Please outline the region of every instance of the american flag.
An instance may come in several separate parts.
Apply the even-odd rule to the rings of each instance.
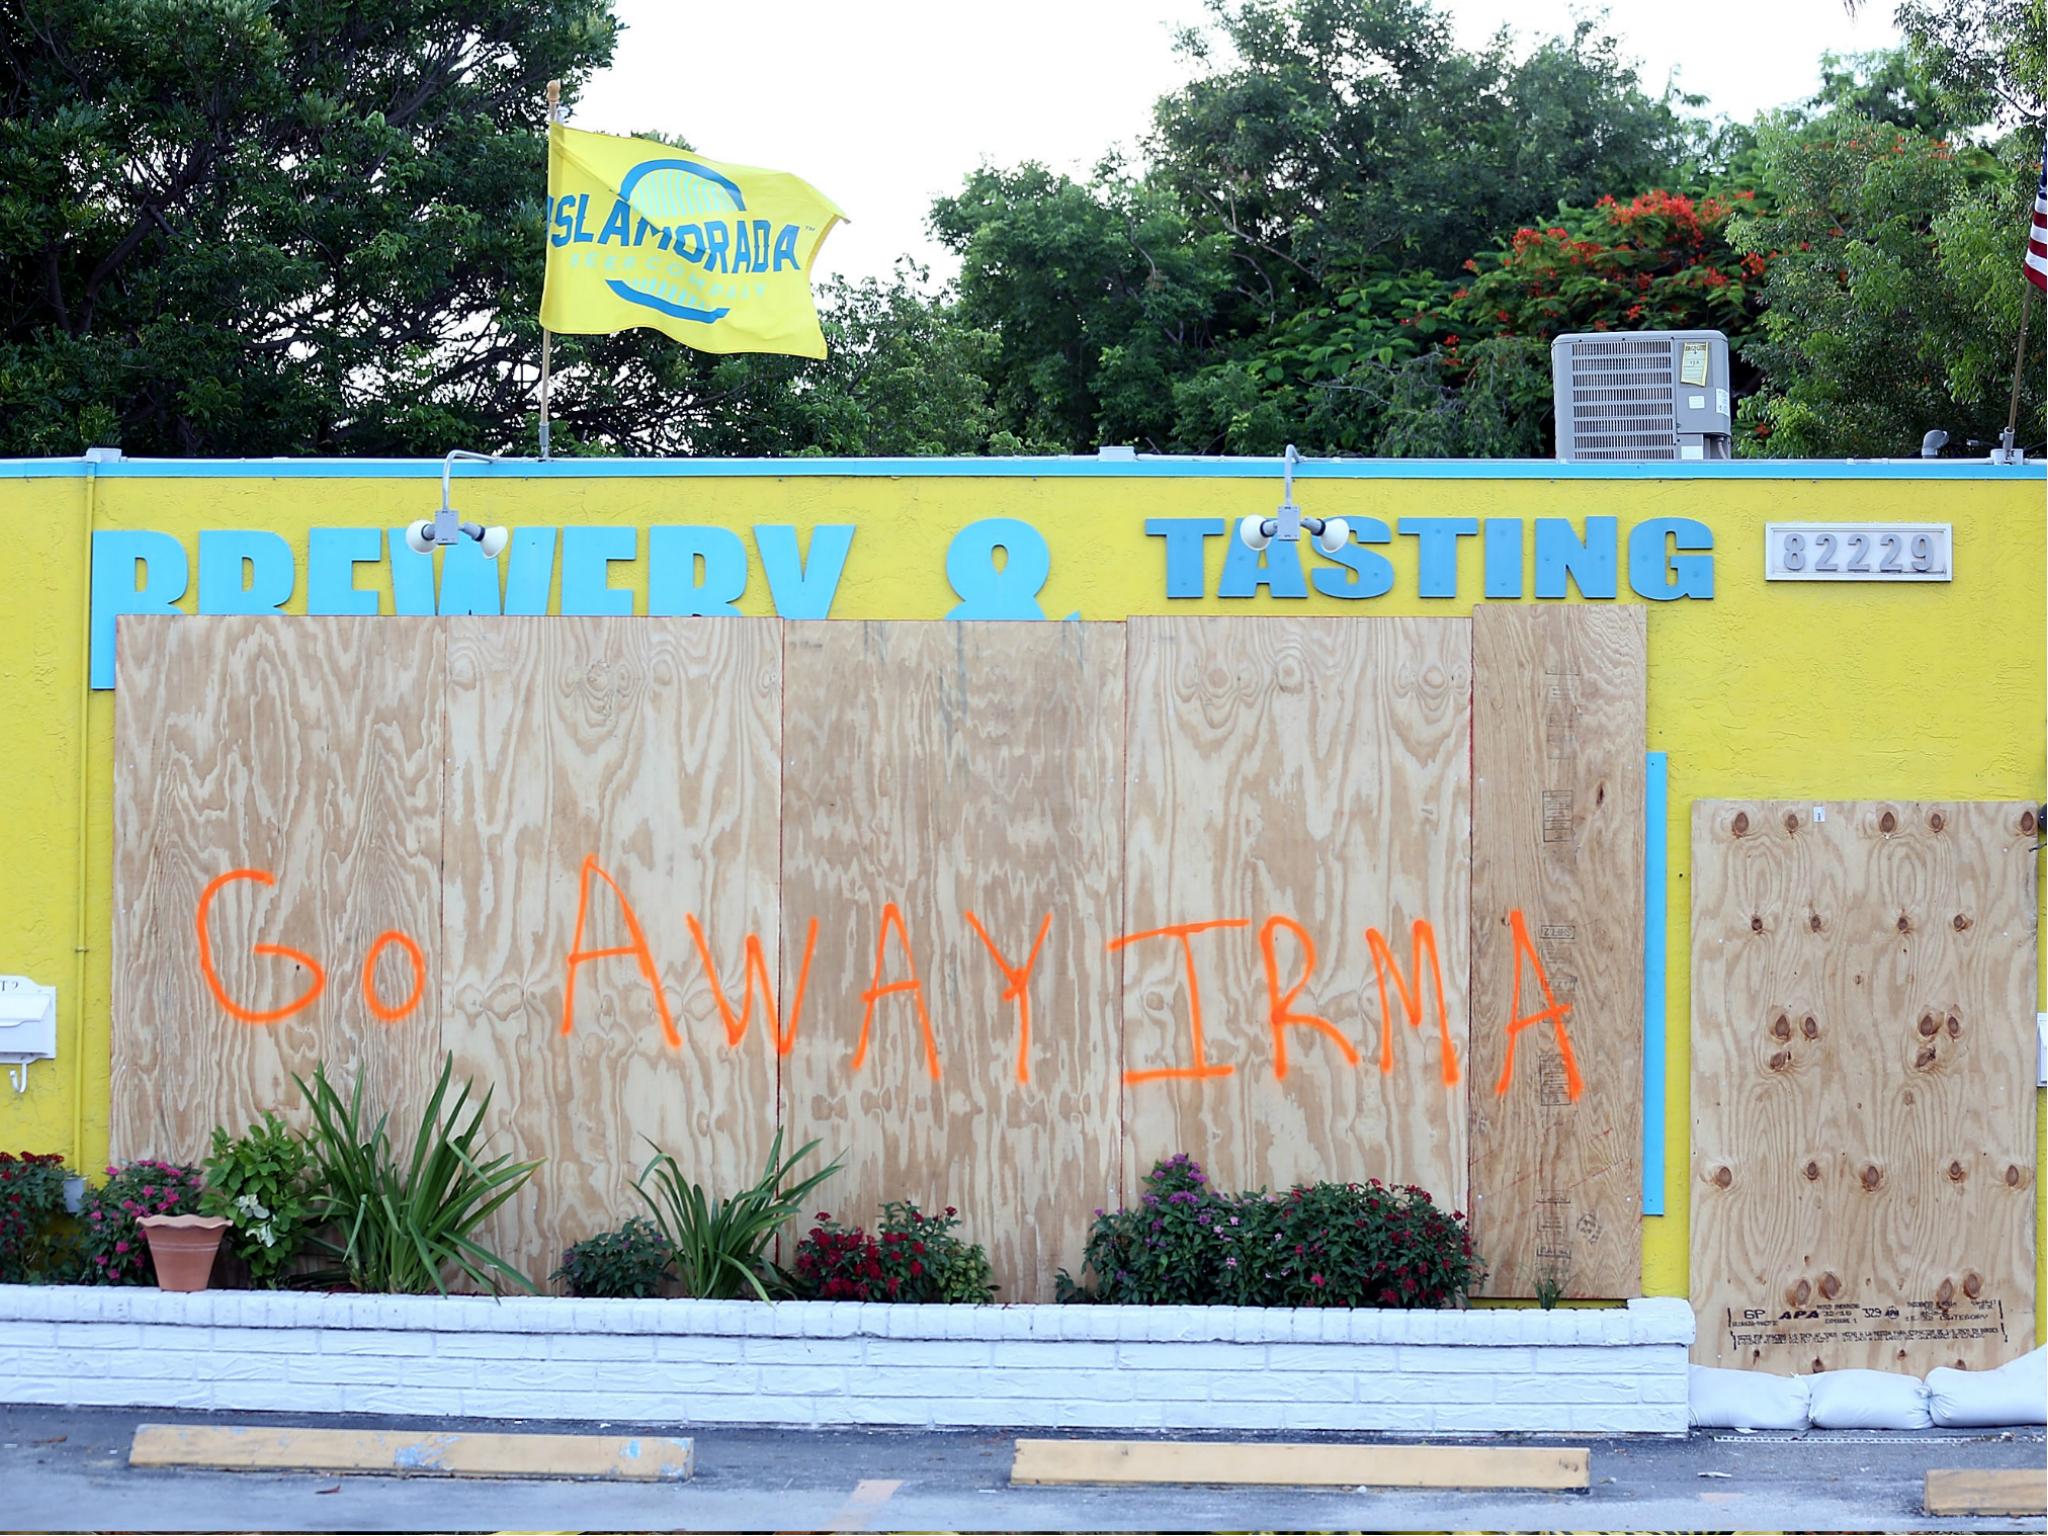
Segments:
[[[2027,280],[2048,293],[2048,148],[2044,148],[2042,177],[2038,184],[2024,265]]]

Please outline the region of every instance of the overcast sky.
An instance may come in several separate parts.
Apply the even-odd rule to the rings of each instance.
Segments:
[[[883,276],[907,252],[947,277],[954,265],[924,230],[928,206],[980,162],[1008,165],[1030,158],[1083,175],[1108,146],[1133,143],[1147,126],[1152,101],[1186,76],[1171,47],[1174,29],[1203,15],[1200,0],[1036,0],[1027,7],[963,0],[791,0],[755,10],[747,26],[721,26],[674,0],[615,0],[625,29],[614,65],[594,80],[572,119],[579,128],[627,134],[652,128],[683,135],[708,157],[797,172],[837,201],[852,221],[831,234],[820,270]],[[1866,0],[1852,20],[1839,0],[1614,0],[1608,16],[1654,90],[1673,75],[1684,90],[1705,95],[1712,111],[1739,119],[1812,93],[1822,52],[1864,51],[1896,42],[1887,0]],[[1474,46],[1505,23],[1523,43],[1569,28],[1574,8],[1567,0],[1450,0],[1460,41]]]

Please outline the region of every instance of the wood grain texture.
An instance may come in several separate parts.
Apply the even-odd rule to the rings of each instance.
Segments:
[[[758,997],[748,1033],[733,1046],[686,923],[697,917],[734,1010],[742,999],[746,936],[757,933],[771,974],[779,952],[780,629],[773,619],[456,618],[448,621],[448,815],[445,908],[450,954],[445,979],[446,1036],[459,1072],[496,1086],[497,1147],[549,1160],[490,1233],[506,1257],[543,1280],[566,1244],[645,1211],[629,1186],[655,1143],[675,1155],[687,1175],[724,1194],[757,1178],[775,1128],[778,1061]],[[655,995],[629,954],[577,965],[572,1032],[561,1032],[581,894],[589,887],[582,951],[617,949],[633,942],[618,893],[582,868],[593,855],[631,906],[653,958],[678,1043],[669,1043]]]
[[[694,1474],[694,1441],[683,1437],[413,1429],[381,1430],[335,1428],[144,1423],[134,1430],[128,1462],[131,1467],[204,1468],[243,1471],[306,1471],[511,1478],[570,1478],[609,1481],[685,1481]]]
[[[1132,619],[1129,624],[1129,731],[1123,931],[1128,935],[1219,919],[1245,924],[1190,937],[1149,939],[1124,949],[1126,1181],[1132,1191],[1157,1158],[1186,1150],[1224,1187],[1285,1187],[1296,1180],[1377,1178],[1423,1186],[1447,1206],[1465,1207],[1467,1177],[1471,629],[1465,619]],[[1290,1009],[1329,1024],[1275,1027],[1260,933],[1272,917],[1294,920],[1315,943],[1315,964]],[[1389,1072],[1380,1071],[1381,1010],[1367,928],[1382,932],[1403,976],[1423,991],[1428,1014],[1420,1029],[1392,1020]],[[1434,997],[1416,974],[1410,940],[1417,919],[1433,925],[1457,1079],[1448,1084]],[[1201,1002],[1205,1061],[1229,1075],[1129,1079],[1131,1074],[1194,1069],[1187,959],[1191,953]],[[1292,929],[1272,930],[1274,970],[1282,997],[1302,977],[1305,953]]]
[[[783,852],[783,989],[795,989],[807,923],[820,924],[798,1045],[784,1066],[784,1112],[792,1144],[822,1137],[821,1156],[845,1155],[845,1169],[819,1193],[819,1208],[871,1228],[880,1200],[913,1198],[928,1210],[955,1204],[968,1219],[965,1235],[988,1246],[1003,1301],[1051,1301],[1057,1268],[1077,1269],[1089,1212],[1117,1203],[1119,959],[1106,948],[1119,920],[1124,633],[1117,624],[799,623],[787,627]],[[1020,1082],[1020,1009],[969,912],[1013,970],[1022,970],[1043,924],[1051,917],[1027,987],[1032,1032]],[[940,1075],[933,1077],[916,993],[900,991],[876,999],[862,1057],[863,993],[909,979],[913,960]],[[884,910],[902,914],[877,962]]]
[[[1699,802],[1693,816],[1692,1093],[1693,1106],[1692,1297],[1700,1319],[1696,1361],[1785,1372],[1861,1366],[1921,1373],[1936,1365],[1995,1366],[2033,1347],[2035,1153],[2032,1061],[2036,988],[2035,807],[2003,803]]]
[[[2048,1477],[2039,1466],[2019,1469],[1929,1469],[1924,1476],[1923,1509],[1929,1516],[2038,1516],[2048,1512]]]
[[[1110,1483],[1435,1488],[1520,1488],[1581,1491],[1589,1486],[1590,1456],[1586,1448],[1371,1445],[1327,1443],[1122,1441],[1019,1438],[1016,1442],[1010,1482],[1022,1484]]]
[[[1646,646],[1642,607],[1481,605],[1473,613],[1472,1203],[1474,1243],[1490,1269],[1482,1295],[1528,1297],[1549,1281],[1574,1297],[1628,1297],[1640,1292]],[[1580,1085],[1575,1097],[1555,1026],[1543,1021],[1508,1036],[1516,1011],[1515,911],[1557,1002],[1570,1007],[1560,1023]],[[1545,1010],[1532,961],[1524,955],[1519,1017]]]
[[[366,1102],[415,1111],[438,1063],[443,642],[433,619],[226,617],[120,619],[115,743],[111,1153],[117,1160],[149,1155],[196,1162],[217,1123],[238,1130],[272,1108],[307,1123],[292,1075],[309,1076],[320,1061],[344,1093],[363,1072]],[[427,975],[420,1003],[395,1023],[375,1019],[364,1000],[362,968],[376,937],[396,928],[419,943]],[[254,952],[259,944],[292,949],[321,968],[325,984],[306,1008],[270,1022],[244,1022],[222,1007],[201,972],[196,914],[209,883],[242,868],[266,871],[275,881],[232,880],[208,904],[210,949],[222,989],[233,1004],[256,1015],[285,1009],[314,983],[314,972],[291,957]],[[385,945],[375,979],[388,1007],[403,1003],[414,982],[403,949]]]

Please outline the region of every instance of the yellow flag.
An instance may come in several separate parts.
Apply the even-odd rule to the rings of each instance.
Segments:
[[[716,162],[657,142],[579,131],[557,123],[550,126],[548,227],[542,325],[557,333],[599,334],[647,325],[699,350],[721,353],[760,352],[823,358],[827,353],[810,288],[810,269],[827,233],[844,215],[812,186],[794,175]]]

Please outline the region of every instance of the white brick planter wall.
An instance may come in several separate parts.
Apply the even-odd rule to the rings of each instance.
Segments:
[[[956,1307],[806,1303],[382,1297],[234,1292],[175,1295],[145,1289],[0,1286],[0,1400],[8,1403],[715,1423],[1106,1428],[1685,1434],[1688,1351],[1695,1319],[1684,1299],[1632,1300],[1625,1309],[1497,1309],[1427,1312],[1068,1306]]]

